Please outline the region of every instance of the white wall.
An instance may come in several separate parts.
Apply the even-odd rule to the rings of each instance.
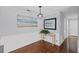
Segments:
[[[20,11],[18,10],[18,6],[17,8],[15,7],[2,7],[2,12],[1,10],[2,14],[2,21],[1,19],[2,25],[2,35],[11,35],[16,34],[27,33],[31,32],[29,33],[34,32],[35,32],[39,30],[38,28],[19,28],[15,27],[18,25],[16,25],[17,23],[17,19],[16,21],[17,17],[17,13],[18,15]],[[37,20],[38,20],[38,19],[37,18]]]
[[[16,26],[17,22],[16,24],[17,20],[16,21],[17,17],[17,14],[21,13],[20,12],[18,8],[19,7],[0,7],[1,8],[0,11],[0,20],[1,18],[0,23],[0,28],[1,26],[0,33],[1,38],[0,41],[0,45],[4,45],[4,52],[8,52],[17,49],[15,48],[19,48],[28,44],[30,44],[34,42],[39,40],[40,39],[37,34],[36,32],[38,32],[39,35],[39,30],[42,29],[43,23],[42,25],[43,21],[44,20],[37,19],[38,23],[38,27],[36,28],[37,27],[33,28],[28,28],[30,27],[26,28],[17,28],[17,24]]]
[[[1,40],[1,44],[5,45],[4,46],[4,52],[8,52],[14,50],[15,50],[15,49],[20,47],[31,43],[35,41],[38,41],[40,39],[39,36],[39,32],[42,28],[43,30],[43,20],[41,19],[37,19],[38,21],[38,27],[36,28],[17,28],[16,26],[17,22],[16,24],[17,14],[19,14],[22,10],[19,9],[19,7],[0,7],[1,9],[1,18],[0,22],[1,20],[1,25],[2,29],[1,32],[2,30],[1,37],[2,35]],[[55,13],[50,15],[46,17],[47,19],[50,18],[57,18],[57,29],[55,30],[50,30],[50,31],[55,33],[56,35],[56,45],[60,45],[59,46],[61,45],[60,40],[60,35],[59,37],[60,33],[59,35],[60,29],[60,13],[58,12]],[[51,39],[48,38],[47,41],[51,42]],[[28,14],[27,15],[28,17]]]
[[[72,15],[70,17],[70,15],[67,17],[66,18],[64,24],[65,22],[64,26],[65,30],[64,32],[64,36],[65,38],[69,36],[69,35],[73,35],[78,36],[78,16],[79,15],[76,14]]]
[[[69,35],[73,35],[78,36],[78,25],[77,21],[78,23],[77,19],[72,19],[68,22],[70,22],[69,27],[70,27],[69,30]]]
[[[40,40],[40,35],[39,37],[38,32],[33,32],[35,33],[22,34],[14,35],[4,36],[2,37],[3,41],[2,43],[4,44],[4,52],[9,52],[17,49],[30,44]]]
[[[2,8],[0,8],[0,45],[2,45],[2,39],[1,41],[2,31],[2,11],[1,13]]]
[[[61,42],[61,45],[64,40],[64,15],[61,11],[60,13],[60,32],[59,30],[60,38],[60,44]]]
[[[67,23],[68,20],[75,20],[78,22],[78,9],[79,7],[78,7],[74,6],[76,7],[71,7],[65,10],[64,11],[63,13],[65,17],[64,18],[64,31],[65,29],[64,34],[65,39],[66,38],[68,34]],[[78,37],[78,33],[75,32],[75,30],[78,32],[77,30],[79,29],[77,28],[74,29],[76,30],[72,29],[69,31],[73,31]],[[73,23],[72,27],[75,26]],[[74,23],[75,23],[76,22],[74,22]],[[77,23],[77,25],[78,25],[78,24]],[[73,21],[72,21],[72,22],[73,22]]]

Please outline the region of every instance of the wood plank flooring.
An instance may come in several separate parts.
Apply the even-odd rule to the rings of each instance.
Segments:
[[[21,48],[17,49],[11,52],[16,53],[41,53],[54,52],[52,53],[57,52],[58,52],[59,48],[59,47],[55,45],[56,46],[52,46],[52,44],[46,41],[42,40],[39,41],[34,43],[33,43],[27,46],[25,46]]]
[[[72,46],[76,48],[73,50],[72,47],[68,49],[67,47],[67,39],[66,38],[62,45],[60,47],[55,45],[53,47],[52,44],[46,41],[42,40],[35,42],[29,45],[25,46],[15,50],[16,50],[12,51],[10,53],[76,53],[78,51],[76,49],[77,46],[75,47],[75,46]],[[72,43],[74,40],[72,40],[70,38],[67,38],[71,40]],[[72,44],[76,44],[76,42]],[[76,40],[75,40],[76,41]]]

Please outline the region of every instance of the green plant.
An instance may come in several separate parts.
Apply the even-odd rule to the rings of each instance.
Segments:
[[[51,32],[45,29],[44,29],[40,31],[41,34],[45,34],[46,35],[50,33]]]

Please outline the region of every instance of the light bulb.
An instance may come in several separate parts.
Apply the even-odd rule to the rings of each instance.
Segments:
[[[37,18],[41,18],[39,19],[43,18],[43,14],[38,14],[37,16],[39,17]]]

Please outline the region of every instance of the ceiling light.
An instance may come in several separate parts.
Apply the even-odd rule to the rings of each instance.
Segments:
[[[41,10],[42,6],[38,6],[39,8],[39,12],[37,16],[38,18],[42,19],[43,17],[43,13],[42,15]]]

